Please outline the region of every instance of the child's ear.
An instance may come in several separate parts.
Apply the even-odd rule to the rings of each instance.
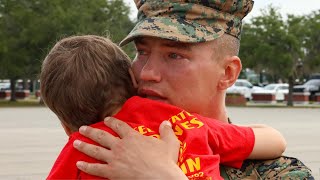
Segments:
[[[131,77],[131,78],[134,88],[138,88],[138,84],[136,80],[133,72],[131,68],[129,68],[129,73]]]
[[[74,132],[61,121],[60,122],[66,134],[69,136]]]

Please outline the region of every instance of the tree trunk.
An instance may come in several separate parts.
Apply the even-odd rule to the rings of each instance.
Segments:
[[[16,79],[10,79],[10,83],[11,95],[10,101],[16,101],[16,95],[15,97],[16,91],[15,85],[16,83]]]
[[[287,106],[288,106],[292,107],[293,105],[293,93],[294,79],[292,75],[290,75],[288,79],[289,83],[288,81],[289,85],[289,90],[287,102]]]
[[[30,89],[30,85],[29,84],[28,79],[23,79],[23,85],[22,83],[23,87],[23,90],[29,90]]]

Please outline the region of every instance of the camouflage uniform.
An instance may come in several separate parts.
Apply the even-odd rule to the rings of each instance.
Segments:
[[[176,41],[190,43],[196,43],[215,40],[225,33],[240,39],[241,32],[242,20],[251,10],[253,6],[253,0],[135,0],[138,10],[138,21],[136,25],[126,38],[120,42],[121,47],[136,38],[145,36],[161,38]],[[246,160],[240,169],[221,166],[221,176],[227,179],[309,179],[314,179],[311,174],[311,170],[305,166],[302,162],[294,158],[283,156],[279,158],[271,160]]]
[[[221,167],[221,175],[226,179],[234,180],[241,179],[257,179],[284,180],[314,180],[314,179],[309,168],[305,166],[302,162],[295,158],[283,156],[277,159],[269,160],[246,160],[240,169],[231,168],[227,167]]]

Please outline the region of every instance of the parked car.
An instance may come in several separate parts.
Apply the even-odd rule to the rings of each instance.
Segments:
[[[255,93],[270,94],[274,94],[275,96],[275,100],[278,101],[284,101],[286,93],[287,95],[289,91],[289,85],[285,83],[273,83],[275,84],[271,84],[267,85],[261,89],[255,91]]]
[[[6,90],[10,90],[10,82],[0,82],[0,91]]]
[[[314,79],[320,79],[320,73],[313,73],[315,74],[311,74],[309,77],[309,80]]]
[[[316,93],[320,92],[320,79],[311,79],[309,80],[305,83],[302,85],[297,85],[293,87],[293,92],[310,92],[310,100],[313,100],[314,98]]]
[[[10,90],[11,88],[11,83],[9,79],[3,79],[5,80],[0,80],[0,90]],[[24,83],[22,79],[20,79],[16,80],[16,82],[15,89],[18,90],[23,90],[23,83]],[[30,80],[27,82],[30,83]]]
[[[239,93],[243,95],[247,100],[251,100],[252,98],[252,97],[251,93],[263,88],[257,86],[253,86],[248,80],[244,79],[239,79],[237,80],[236,80],[235,84],[227,89],[227,93]]]

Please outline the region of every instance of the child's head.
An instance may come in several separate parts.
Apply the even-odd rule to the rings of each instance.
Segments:
[[[128,56],[115,44],[106,38],[92,35],[87,35],[83,36],[75,36],[62,39],[53,47],[43,62],[40,76],[41,92],[43,100],[48,107],[57,115],[64,125],[72,131],[77,131],[80,126],[92,124],[100,121],[106,116],[112,115],[116,109],[120,108],[126,100],[135,94],[135,90],[130,77],[129,70],[131,65]]]

